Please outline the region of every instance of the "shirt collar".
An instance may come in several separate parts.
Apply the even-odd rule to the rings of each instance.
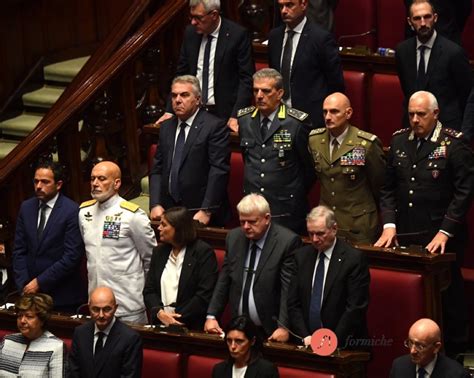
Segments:
[[[432,361],[431,361],[425,366],[423,368],[429,375],[431,378],[438,356],[438,354],[436,354]],[[417,364],[416,367],[416,374],[418,373],[418,369],[423,366],[421,366]]]
[[[332,145],[333,140],[336,139],[341,146],[348,132],[349,128],[348,126],[343,132],[343,133],[338,136],[339,137],[335,137],[329,132],[330,138],[330,142]]]
[[[99,203],[99,207],[102,211],[103,210],[107,209],[115,205],[120,198],[117,192],[116,194],[115,194],[107,200],[102,203]]]
[[[416,46],[417,50],[421,45],[423,45],[427,47],[431,50],[433,47],[435,40],[437,36],[437,33],[435,29],[434,32],[430,39],[425,43],[421,43],[418,38],[417,36],[416,41]]]
[[[94,322],[94,335],[95,335],[100,332],[104,333],[107,337],[109,335],[110,331],[114,324],[116,320],[115,315],[112,320],[107,327],[103,330],[98,329],[97,325]]]
[[[59,192],[57,192],[55,196],[45,203],[50,209],[54,208],[54,206],[59,196]],[[39,201],[39,206],[40,208],[42,203],[43,203],[40,199]]]
[[[321,252],[324,252],[325,256],[329,262],[330,261],[336,242],[337,238],[335,238],[332,244],[329,248]]]
[[[267,229],[262,237],[258,240],[257,241],[253,240],[253,243],[257,245],[260,250],[263,250],[268,233],[271,226],[271,222],[267,228]]]
[[[286,25],[285,32],[285,33],[290,30],[292,30],[296,33],[297,33],[301,34],[305,25],[307,21],[306,15],[302,20],[296,27],[292,29],[287,26]]]
[[[280,107],[279,105],[268,117],[266,117],[262,114],[264,113],[260,113],[260,124],[261,124],[264,118],[268,118],[270,122],[268,123],[270,124],[272,123]]]
[[[197,109],[188,119],[181,121],[183,120],[178,119],[179,122],[178,125],[182,123],[183,122],[185,122],[189,128],[193,123],[195,118],[200,109],[198,107]]]
[[[217,40],[221,26],[221,23],[222,19],[219,15],[219,21],[218,25],[214,31],[209,34],[210,35],[216,39]]]

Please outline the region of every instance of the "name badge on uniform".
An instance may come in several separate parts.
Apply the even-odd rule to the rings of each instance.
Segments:
[[[106,239],[119,239],[121,225],[121,221],[120,217],[112,216],[106,216],[103,226],[103,238]]]

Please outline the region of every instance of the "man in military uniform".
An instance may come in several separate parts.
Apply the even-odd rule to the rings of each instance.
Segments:
[[[298,110],[286,107],[281,101],[284,92],[282,84],[282,76],[274,69],[265,68],[253,74],[253,88],[256,106],[247,107],[238,111],[240,141],[244,162],[244,193],[249,194],[253,192],[257,192],[264,196],[271,206],[273,221],[300,233],[305,233],[305,219],[308,209],[306,196],[314,180],[314,167],[307,146],[309,131],[311,127],[307,114]]]
[[[320,203],[330,208],[335,212],[338,223],[338,233],[343,237],[352,242],[363,243],[370,243],[374,242],[378,233],[378,219],[377,206],[385,168],[385,158],[381,142],[376,136],[350,125],[349,121],[353,113],[349,99],[343,93],[335,93],[328,96],[323,103],[323,111],[326,127],[313,130],[309,137],[309,147],[314,160],[316,173],[320,181],[321,187]]]
[[[145,308],[142,292],[144,287],[145,275],[148,270],[152,252],[157,243],[154,232],[146,213],[136,205],[126,201],[117,194],[121,184],[121,170],[114,162],[104,161],[94,166],[91,175],[91,196],[94,198],[81,204],[79,214],[80,229],[86,249],[89,293],[99,286],[107,286],[113,288],[119,306],[115,315],[122,320],[140,323],[147,323]]]
[[[457,252],[457,261],[451,267],[451,285],[444,293],[443,303],[445,324],[444,325],[445,344],[447,353],[453,355],[462,350],[467,337],[466,330],[467,321],[464,300],[463,282],[460,272],[460,265],[466,240],[465,216],[470,207],[474,185],[474,164],[472,152],[462,139],[462,133],[444,128],[438,120],[439,110],[436,98],[430,92],[420,91],[412,95],[409,102],[408,113],[411,128],[400,130],[394,133],[389,151],[385,182],[382,188],[380,205],[384,227],[384,231],[375,245],[382,247],[397,245],[399,240],[405,244],[412,242],[423,245],[429,253]],[[406,240],[409,235],[415,240]]]

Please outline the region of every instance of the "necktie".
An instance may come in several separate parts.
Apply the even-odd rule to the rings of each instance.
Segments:
[[[425,56],[425,51],[427,47],[423,45],[422,44],[419,48],[420,57],[419,62],[416,82],[418,91],[419,90],[424,89],[425,85],[426,77],[426,71]]]
[[[333,159],[333,158],[336,154],[339,148],[339,143],[337,139],[335,137],[332,142],[332,146],[331,159]]]
[[[283,79],[283,84],[284,92],[283,99],[287,101],[290,97],[290,87],[291,65],[291,60],[293,48],[293,37],[295,33],[293,30],[287,30],[287,39],[284,47],[281,68],[281,72]]]
[[[426,372],[424,368],[420,367],[418,370],[418,378],[425,378]]]
[[[268,125],[270,120],[269,119],[265,117],[262,121],[260,129],[262,140],[263,141],[265,141],[267,135],[268,129]]]
[[[183,153],[185,142],[185,129],[187,125],[184,121],[180,125],[180,130],[176,141],[173,158],[171,166],[170,177],[170,193],[173,198],[175,202],[179,202],[180,198],[179,186],[178,179],[178,175]]]
[[[424,138],[419,138],[417,144],[417,153],[421,150],[423,146],[426,141],[426,139]]]
[[[202,80],[202,103],[204,106],[207,104],[208,98],[209,76],[209,69],[210,53],[213,36],[212,35],[208,35],[207,37],[207,41],[205,46],[204,55],[203,65]]]
[[[44,230],[45,225],[46,221],[46,211],[48,207],[45,203],[41,202],[40,209],[40,220],[37,231],[38,240],[40,239]]]
[[[253,277],[255,272],[254,268],[258,247],[254,242],[251,248],[251,253],[249,262],[247,270],[247,274],[244,287],[242,298],[242,314],[250,315],[249,312],[249,299],[250,289]]]
[[[317,266],[313,286],[312,294],[310,304],[309,319],[310,331],[311,333],[320,328],[321,328],[321,317],[320,313],[321,307],[322,292],[324,281],[325,254],[321,251],[319,254],[319,262]]]
[[[104,333],[102,332],[98,332],[98,338],[95,345],[94,357],[99,356],[100,353],[103,349],[103,343]]]

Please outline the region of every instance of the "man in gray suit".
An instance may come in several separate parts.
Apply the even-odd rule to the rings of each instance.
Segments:
[[[273,341],[288,341],[289,335],[285,328],[288,324],[287,304],[289,283],[294,269],[293,251],[301,245],[301,239],[291,231],[281,226],[271,223],[270,208],[264,197],[258,194],[249,194],[242,199],[237,206],[241,226],[229,232],[226,239],[226,253],[223,266],[208,309],[208,314],[204,331],[214,333],[223,333],[218,321],[228,301],[232,316],[247,314],[266,336]]]

